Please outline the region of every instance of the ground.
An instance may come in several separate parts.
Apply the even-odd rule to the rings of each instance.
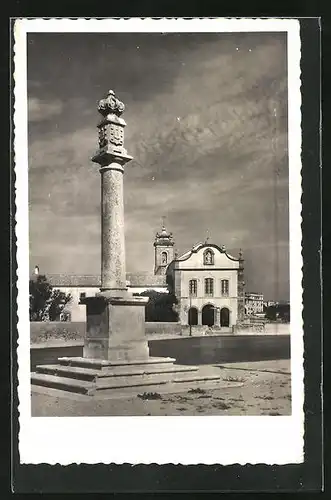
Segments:
[[[122,396],[117,399],[96,399],[70,395],[63,392],[41,388],[32,392],[32,416],[124,416],[132,415],[136,416],[195,415],[291,415],[291,391],[290,360],[275,360],[243,363],[231,363],[219,365],[220,374],[225,387],[215,389],[202,383],[195,389],[186,388],[185,392],[164,394],[156,393],[148,393],[143,390],[138,394],[132,397]]]

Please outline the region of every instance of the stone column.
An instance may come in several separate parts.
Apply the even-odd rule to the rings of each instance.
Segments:
[[[216,327],[220,327],[220,307],[215,307],[215,325]]]
[[[101,178],[101,290],[126,290],[125,251],[124,224],[123,189],[123,168],[118,157],[116,162],[114,161],[109,165],[100,168]]]
[[[145,308],[148,298],[144,297],[134,297],[128,290],[126,286],[123,184],[124,165],[132,159],[124,147],[124,129],[126,124],[121,116],[125,108],[124,104],[116,97],[114,91],[109,91],[107,97],[99,101],[98,110],[102,117],[102,121],[98,124],[99,148],[92,161],[100,165],[101,183],[101,283],[100,292],[94,297],[85,298],[81,302],[85,304],[87,317],[84,347],[84,357],[106,359],[110,361],[127,361],[148,359],[149,353],[147,342],[145,336]]]

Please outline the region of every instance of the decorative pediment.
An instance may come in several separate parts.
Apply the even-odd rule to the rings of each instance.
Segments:
[[[119,116],[124,112],[125,108],[125,106],[123,102],[118,99],[115,95],[115,93],[113,90],[109,90],[106,98],[100,100],[98,104],[98,110],[101,115],[105,117],[110,114],[114,114],[118,116]]]

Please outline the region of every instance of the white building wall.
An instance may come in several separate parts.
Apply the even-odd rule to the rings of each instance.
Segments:
[[[62,287],[54,286],[54,289],[57,289],[67,294],[72,294],[72,299],[70,303],[66,305],[65,310],[70,313],[70,320],[73,322],[86,322],[86,306],[79,304],[81,294],[84,293],[86,297],[94,296],[100,291],[99,287]]]
[[[213,270],[188,270],[176,271],[179,275],[181,291],[181,296],[179,316],[181,324],[188,324],[188,310],[190,306],[198,308],[199,325],[202,321],[201,313],[204,305],[210,304],[217,308],[227,307],[230,312],[230,327],[237,322],[238,303],[237,290],[238,281],[237,280],[237,270]],[[214,282],[214,293],[212,297],[205,295],[205,278],[213,278]],[[197,296],[189,298],[189,281],[193,279],[197,279]],[[221,291],[221,282],[224,278],[229,281],[229,296],[222,296]]]
[[[86,297],[91,297],[95,295],[100,292],[100,287],[62,287],[54,286],[54,289],[57,289],[67,294],[72,294],[72,299],[70,303],[66,305],[65,310],[70,313],[70,320],[73,322],[86,322],[86,306],[82,304],[79,304],[81,295],[84,292]],[[167,287],[128,287],[131,293],[141,293],[148,290],[154,290],[163,293],[167,293]]]

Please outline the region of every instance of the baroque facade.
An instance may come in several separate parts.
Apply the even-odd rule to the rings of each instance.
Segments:
[[[243,264],[242,254],[237,258],[230,255],[224,247],[206,242],[197,244],[189,251],[173,260],[167,270],[168,282],[178,301],[178,308],[179,320],[182,325],[198,325],[213,326],[230,331],[243,317],[244,301]]]

